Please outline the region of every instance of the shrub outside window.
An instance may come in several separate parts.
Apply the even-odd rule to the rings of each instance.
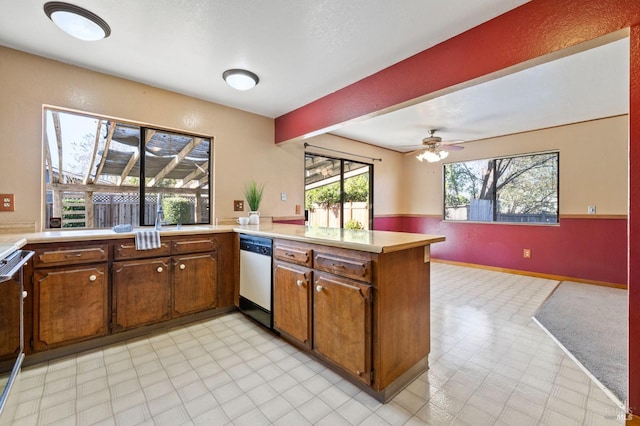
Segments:
[[[45,148],[46,208],[46,228],[54,227],[57,222],[64,228],[109,228],[123,223],[134,226],[153,225],[160,205],[164,213],[164,224],[209,224],[211,138],[151,128],[113,119],[48,108],[44,110],[45,120],[44,143]]]
[[[444,219],[450,221],[505,222],[516,223],[558,224],[559,186],[559,152],[548,152],[517,156],[444,164]]]

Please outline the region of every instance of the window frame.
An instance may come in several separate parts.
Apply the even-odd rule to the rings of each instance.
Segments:
[[[549,150],[536,152],[490,157],[453,162],[442,163],[442,221],[449,223],[465,223],[486,224],[509,225],[544,226],[560,226],[560,150]],[[446,203],[447,195],[447,184],[446,167],[455,164],[478,162],[492,162],[493,171],[491,172],[495,180],[495,169],[497,161],[511,158],[530,157],[541,155],[551,155],[555,155],[557,164],[556,183],[555,181],[556,189],[557,202],[555,218],[557,219],[553,222],[500,221],[496,220],[499,214],[498,210],[497,189],[495,186],[492,192],[492,220],[488,221],[480,220],[459,220],[447,218],[447,207]]]
[[[208,135],[162,126],[83,111],[43,104],[42,108],[43,130],[43,150],[48,151],[50,146],[55,146],[55,142],[49,141],[47,136],[48,126],[48,114],[52,112],[64,114],[70,114],[96,120],[129,126],[135,126],[140,133],[137,149],[140,154],[139,163],[140,175],[135,177],[139,179],[136,186],[126,185],[124,191],[118,191],[119,186],[113,185],[113,193],[124,195],[135,193],[138,197],[139,207],[138,223],[130,223],[135,227],[142,227],[153,226],[154,224],[146,223],[143,213],[144,207],[149,202],[144,198],[150,193],[155,193],[154,188],[147,187],[145,176],[145,150],[146,142],[143,136],[148,130],[208,140],[208,164],[206,174],[206,185],[202,186],[203,197],[208,197],[208,206],[201,216],[201,220],[186,225],[204,225],[212,223],[214,195],[213,184],[213,158],[215,137]],[[44,155],[42,164],[44,189],[43,204],[43,229],[47,230],[56,229],[56,227],[52,227],[48,220],[49,216],[47,211],[48,193],[53,190],[48,186],[53,183],[46,179],[51,166],[55,171],[55,166],[47,163],[51,159]],[[85,222],[85,227],[62,227],[61,230],[95,229],[110,229],[111,226],[96,227]],[[176,188],[162,188],[160,192],[171,194]],[[104,191],[104,186],[100,185],[99,190],[93,192],[97,194],[102,193],[106,194],[112,191]],[[62,190],[62,192],[74,192],[71,190]],[[163,223],[167,225],[176,225],[172,223]],[[94,159],[98,159],[97,154]]]

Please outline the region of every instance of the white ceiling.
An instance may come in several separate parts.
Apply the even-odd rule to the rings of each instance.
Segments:
[[[404,0],[400,2],[381,0],[151,0],[70,1],[95,13],[109,23],[112,36],[97,42],[79,41],[60,31],[43,13],[43,0],[0,0],[0,44],[9,47],[274,118],[322,97],[520,5],[527,0],[462,0],[451,2],[436,0]],[[429,128],[439,128],[444,139],[476,140],[488,137],[628,112],[628,40],[582,53],[363,122],[351,124],[333,133],[398,150],[409,150],[405,146],[419,144]],[[252,90],[241,92],[227,86],[220,75],[228,68],[246,68],[259,75],[260,83]]]
[[[412,106],[372,118],[346,125],[331,133],[399,151],[408,152],[420,147],[422,139],[427,136],[429,129],[437,129],[436,135],[442,137],[444,141],[474,141],[532,130],[625,114],[629,112],[629,38],[623,39],[520,71],[491,81],[467,88]]]

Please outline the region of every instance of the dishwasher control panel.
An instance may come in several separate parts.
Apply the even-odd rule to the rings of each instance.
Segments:
[[[272,240],[267,238],[251,236],[250,235],[240,234],[240,250],[248,251],[266,256],[272,256]]]

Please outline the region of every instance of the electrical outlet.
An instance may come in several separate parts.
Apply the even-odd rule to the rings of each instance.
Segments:
[[[244,211],[244,201],[242,200],[234,200],[234,211]]]
[[[14,194],[0,194],[0,211],[15,211],[15,201]]]
[[[286,192],[281,192],[281,201],[286,201]]]
[[[596,206],[594,205],[590,206],[588,206],[588,214],[593,215],[597,214],[596,213]]]
[[[531,249],[523,249],[523,257],[527,259],[530,259],[531,257]]]
[[[296,215],[300,215],[301,213],[301,205],[295,205],[295,213]]]

